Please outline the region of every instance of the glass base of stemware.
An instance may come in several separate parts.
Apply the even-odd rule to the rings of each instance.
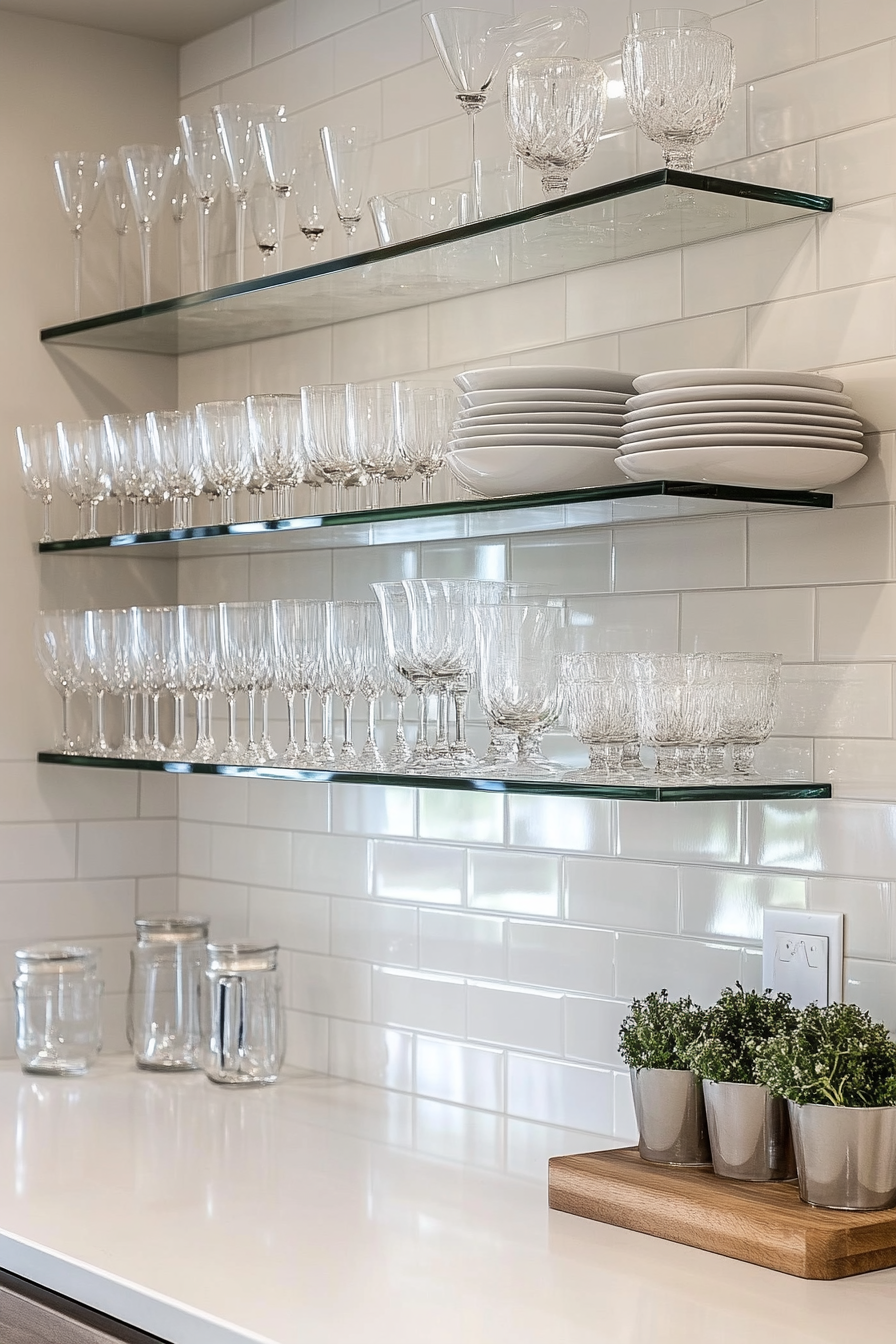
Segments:
[[[215,743],[211,738],[197,743],[191,751],[187,754],[185,759],[190,763],[208,763],[217,762],[220,758]]]
[[[264,736],[260,739],[259,746],[264,754],[266,762],[273,762],[277,757],[277,753],[269,736]]]
[[[384,764],[389,771],[396,773],[405,773],[411,758],[411,750],[405,739],[400,739],[386,756]]]
[[[518,759],[513,765],[503,771],[503,777],[510,779],[526,779],[539,780],[560,779],[564,774],[563,767],[543,757]]]
[[[340,749],[335,763],[337,770],[354,771],[359,769],[359,758],[354,746],[349,743],[344,743]]]
[[[369,773],[379,773],[387,771],[387,763],[375,743],[366,743],[358,759],[357,770]]]
[[[165,749],[163,753],[162,759],[173,761],[183,761],[186,757],[186,744],[182,738],[178,738],[171,741]]]
[[[638,777],[631,773],[621,769],[610,770],[590,766],[563,773],[562,777],[563,783],[577,783],[589,785],[601,785],[610,786],[617,784],[622,786],[629,785],[634,785],[639,782]]]
[[[314,769],[318,764],[315,748],[309,744],[300,748],[297,743],[293,743],[285,749],[283,753],[276,759],[276,764],[284,768],[297,769]]]
[[[245,755],[245,751],[241,744],[237,742],[231,742],[220,753],[217,758],[219,764],[241,765],[246,763]]]
[[[319,744],[314,751],[314,768],[321,770],[332,770],[336,768],[336,757],[330,742],[326,741]]]
[[[254,743],[247,744],[245,749],[242,753],[242,763],[254,766],[263,766],[269,764],[271,759],[268,755],[262,742]]]

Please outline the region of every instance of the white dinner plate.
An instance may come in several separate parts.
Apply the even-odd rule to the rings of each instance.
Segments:
[[[742,369],[720,368],[716,369],[688,369],[661,371],[641,375],[633,379],[636,392],[647,393],[660,390],[685,388],[690,386],[734,383],[806,387],[840,393],[843,389],[843,382],[827,376],[808,373],[761,369]]]
[[[615,443],[621,440],[621,430],[617,427],[585,425],[578,422],[570,423],[548,420],[540,423],[525,419],[519,423],[485,421],[474,423],[455,422],[451,432],[452,437],[462,438],[486,436],[490,438],[521,435],[554,436],[567,437],[571,435],[587,438],[609,439]]]
[[[629,478],[636,481],[664,479],[776,489],[818,489],[838,484],[857,473],[868,460],[864,454],[806,447],[755,447],[750,449],[702,447],[619,456],[616,464]]]
[[[807,427],[844,429],[854,433],[863,434],[862,420],[851,412],[840,415],[822,415],[781,411],[773,412],[748,409],[719,411],[696,411],[672,414],[660,414],[648,408],[626,418],[626,428],[632,430],[643,428],[678,427],[685,424],[728,424],[736,422],[744,422],[752,424],[796,425]],[[743,405],[743,403],[731,403],[731,405]]]
[[[744,433],[730,432],[723,429],[713,433],[672,435],[663,433],[661,437],[621,441],[622,448],[627,453],[665,449],[673,449],[708,446],[715,447],[786,446],[809,447],[827,450],[834,449],[862,452],[861,441],[815,435],[759,434],[749,431]]]
[[[450,439],[448,444],[452,447],[468,447],[491,448],[525,446],[547,448],[570,446],[586,448],[611,448],[618,451],[620,444],[619,436],[591,435],[584,435],[561,432],[557,434],[531,432],[496,434],[468,433],[459,431],[457,436]]]
[[[609,391],[602,391],[586,388],[559,389],[555,387],[540,387],[498,388],[461,394],[459,401],[463,407],[482,407],[499,405],[511,402],[522,402],[528,404],[535,402],[567,403],[567,408],[575,408],[583,403],[600,405],[610,409],[614,406],[625,407],[630,398],[630,393]]]
[[[478,425],[495,428],[504,425],[535,424],[552,423],[564,425],[603,426],[607,428],[608,432],[622,429],[626,419],[623,415],[598,412],[568,411],[564,409],[556,409],[556,404],[554,409],[534,412],[506,412],[500,415],[479,414],[476,408],[459,412],[457,419],[457,424]]]
[[[690,420],[681,425],[671,427],[630,429],[621,436],[625,444],[646,443],[664,438],[687,439],[703,436],[710,436],[717,441],[726,441],[730,439],[752,438],[755,442],[786,442],[791,439],[810,440],[809,446],[827,446],[813,442],[817,439],[841,441],[844,447],[854,445],[860,449],[862,442],[862,434],[852,429],[832,429],[807,426],[757,424],[736,422],[719,425],[713,424],[694,425]]]
[[[467,370],[457,375],[454,381],[465,392],[491,390],[497,388],[514,388],[525,389],[533,386],[558,389],[577,388],[631,392],[635,375],[586,366],[542,365],[517,365]]]
[[[740,382],[727,385],[705,385],[651,392],[631,397],[626,404],[629,412],[649,406],[671,405],[678,403],[711,402],[724,399],[749,400],[747,399],[810,402],[852,408],[851,398],[845,394],[807,387],[789,388],[778,385],[747,385]]]
[[[573,448],[559,449],[548,456],[537,449],[464,449],[452,451],[447,458],[448,467],[459,480],[480,494],[491,497],[621,484],[621,478],[616,466],[617,454],[615,450],[586,450]]]

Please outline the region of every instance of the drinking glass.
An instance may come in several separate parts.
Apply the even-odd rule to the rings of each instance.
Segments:
[[[156,145],[123,146],[119,151],[119,158],[136,220],[140,239],[143,282],[143,305],[151,303],[151,229],[160,218],[173,168],[170,151]]]
[[[81,315],[82,241],[83,229],[94,213],[102,188],[108,161],[104,154],[88,151],[58,151],[54,156],[54,177],[58,198],[73,237],[74,253],[74,318],[79,321]]]
[[[17,974],[14,983],[16,1014],[16,1053],[25,1073],[76,1075],[85,1073],[98,1057],[102,1043],[101,1010],[103,983],[97,976],[97,953],[93,948],[46,943],[19,950],[15,954]]]
[[[112,693],[122,697],[122,735],[118,748],[114,753],[118,758],[131,759],[140,756],[140,747],[136,735],[136,702],[140,687],[140,672],[135,647],[132,614],[130,609],[113,609],[110,613],[109,628],[101,627],[100,638],[110,640],[111,646],[105,656],[108,660],[110,672],[110,686]]]
[[[88,610],[83,613],[84,627],[84,680],[90,692],[92,721],[92,731],[89,753],[95,756],[109,756],[113,754],[105,735],[105,694],[118,694],[118,683],[116,671],[115,620],[122,613],[115,609],[101,610]]]
[[[186,605],[177,608],[178,634],[185,671],[186,689],[194,696],[196,717],[196,742],[186,758],[190,761],[206,762],[216,759],[216,749],[211,729],[211,705],[214,691],[219,684],[219,667],[218,616],[217,607],[210,605]]]
[[[407,741],[405,729],[405,704],[407,699],[413,692],[413,687],[410,681],[401,674],[386,653],[386,663],[387,689],[396,700],[396,723],[394,744],[386,760],[387,768],[396,771],[404,771],[411,756],[411,751]]]
[[[107,160],[104,181],[105,194],[109,215],[117,236],[117,305],[119,310],[126,309],[126,241],[129,230],[131,207],[129,195],[120,163],[116,155]]]
[[[36,656],[47,680],[60,696],[62,703],[62,724],[58,750],[67,754],[77,754],[79,744],[70,734],[70,711],[71,699],[80,684],[80,670],[84,660],[83,621],[80,612],[51,611],[39,613],[34,628],[34,644]]]
[[[219,603],[220,679],[228,701],[229,733],[228,743],[220,759],[225,763],[258,765],[266,764],[269,759],[264,742],[256,740],[256,694],[272,685],[272,645],[269,608],[265,602]],[[236,736],[236,694],[245,692],[248,699],[248,741],[245,749],[241,748]]]
[[[22,485],[28,497],[43,503],[43,532],[40,538],[41,543],[52,542],[50,509],[54,490],[59,474],[57,427],[53,424],[17,426],[16,434],[22,473]]]
[[[202,1066],[202,1028],[204,1001],[208,988],[206,976],[206,949],[209,921],[206,917],[183,914],[140,916],[135,920],[137,941],[131,952],[126,1014],[126,1034],[138,1068],[165,1071],[195,1070]]]
[[[332,744],[333,728],[333,697],[335,690],[335,666],[333,652],[332,625],[329,604],[323,601],[319,606],[317,637],[309,652],[309,674],[310,688],[318,697],[321,709],[321,740],[314,752],[314,763],[318,768],[332,769],[336,759]]]
[[[177,294],[181,295],[184,291],[183,274],[183,258],[182,227],[192,199],[192,194],[183,149],[179,144],[171,153],[172,171],[169,190],[169,201],[173,222],[175,226],[175,244],[176,258]]]
[[[321,147],[319,143],[299,149],[293,195],[299,228],[313,252],[325,230],[329,199],[328,178],[321,151]]]
[[[662,148],[667,168],[693,172],[695,147],[709,138],[724,118],[733,92],[735,75],[734,47],[730,38],[711,29],[709,16],[696,11],[663,9],[637,12],[631,15],[631,33],[622,40],[622,70],[626,99],[635,123],[644,134]]]
[[[236,282],[244,281],[244,255],[245,221],[248,197],[255,180],[258,157],[258,141],[257,122],[267,109],[259,109],[253,103],[216,105],[213,109],[225,171],[225,183],[233,199],[235,211]]]
[[[525,165],[541,173],[543,195],[549,200],[566,194],[570,174],[587,161],[598,142],[606,106],[607,79],[602,67],[596,61],[557,57],[526,60],[511,66],[508,72],[504,105],[505,121],[513,149]]]
[[[311,600],[284,599],[271,601],[274,673],[275,682],[286,700],[288,729],[288,743],[278,762],[283,766],[291,768],[312,768],[317,761],[311,738],[311,695],[314,654],[321,635],[321,603]],[[296,742],[295,698],[298,693],[303,696],[303,739],[301,749]]]
[[[702,749],[718,738],[718,727],[714,720],[715,706],[711,696],[714,672],[711,660],[700,654],[676,655],[632,655],[630,666],[636,689],[639,739],[653,746],[657,755],[656,772],[661,777],[678,778],[702,773]]]
[[[246,403],[250,442],[256,472],[273,492],[272,515],[275,519],[288,517],[290,512],[289,502],[291,489],[302,482],[306,466],[302,421],[302,399],[300,395],[280,394],[260,394],[248,396]]]
[[[718,734],[719,740],[732,746],[734,776],[755,775],[754,760],[755,747],[769,737],[775,722],[780,685],[782,656],[774,653],[730,653],[718,655],[722,670],[721,699]]]
[[[422,503],[427,504],[431,502],[432,479],[442,467],[447,456],[452,423],[456,410],[456,397],[447,387],[430,386],[398,380],[393,383],[393,405],[394,431],[399,451],[422,478]]]
[[[110,476],[110,493],[119,503],[118,533],[125,532],[125,503],[131,501],[134,533],[148,530],[149,520],[145,510],[144,487],[146,473],[145,462],[147,454],[145,417],[123,412],[104,416],[103,421],[106,459]]]
[[[254,239],[262,258],[262,275],[267,276],[272,268],[269,264],[276,260],[281,238],[281,230],[278,219],[278,196],[268,184],[261,184],[254,187],[249,198],[249,217]]]
[[[161,664],[163,689],[172,697],[174,712],[173,736],[161,755],[167,760],[183,760],[186,754],[185,731],[185,699],[189,686],[189,671],[186,660],[188,652],[184,640],[179,608],[169,608],[163,618],[161,632]]]
[[[197,205],[199,280],[199,290],[203,291],[209,289],[209,219],[211,211],[220,194],[224,171],[216,122],[211,113],[180,116],[178,123],[186,170]]]
[[[135,644],[134,648],[143,695],[148,699],[151,711],[151,728],[144,749],[148,759],[162,759],[166,752],[160,738],[160,697],[168,682],[166,659],[172,645],[176,615],[170,607],[135,607],[131,609]]]
[[[387,766],[376,741],[376,705],[386,690],[389,683],[387,658],[381,618],[376,603],[365,603],[361,620],[362,658],[358,692],[365,699],[367,707],[367,729],[365,743],[357,763],[358,769],[373,773],[384,770]]]
[[[205,999],[210,1015],[204,1034],[206,1043],[204,1066],[207,1077],[215,1083],[238,1085],[266,1085],[276,1081],[285,1056],[285,1018],[282,1010],[280,980],[277,968],[278,946],[240,942],[229,944],[208,944],[207,978],[209,991]]]
[[[324,161],[337,214],[346,234],[347,250],[351,251],[353,237],[363,214],[372,162],[375,136],[356,127],[334,128],[323,126],[320,131]]]
[[[333,685],[342,702],[343,712],[343,741],[336,759],[337,769],[352,770],[358,768],[358,755],[353,744],[352,713],[354,700],[360,691],[366,653],[367,621],[368,604],[348,601],[335,601],[327,604],[327,615],[333,670]]]
[[[192,501],[201,491],[203,480],[202,463],[195,444],[195,420],[191,411],[153,411],[146,415],[146,429],[153,456],[159,467],[163,490],[172,502],[172,525],[175,530],[192,527]]]
[[[381,493],[382,481],[391,463],[395,450],[393,400],[390,387],[385,384],[354,384],[349,401],[349,433],[350,455],[372,485],[371,505],[375,510],[381,507]]]
[[[287,119],[284,107],[267,108],[257,121],[257,128],[260,168],[269,187],[273,198],[274,231],[275,241],[282,251],[284,241],[286,200],[290,196],[298,165],[296,142],[298,133],[295,122]],[[256,232],[256,241],[261,245]]]
[[[345,485],[358,473],[359,464],[354,454],[354,444],[349,434],[349,419],[351,412],[352,386],[347,384],[306,386],[301,389],[304,439],[308,455],[309,466],[318,478],[334,486],[334,511],[339,513],[343,509]]]
[[[242,400],[199,403],[195,409],[202,466],[206,480],[212,484],[222,500],[222,524],[229,525],[234,522],[234,494],[248,483],[252,469],[252,462],[246,406]]]
[[[572,733],[589,749],[589,767],[565,773],[564,779],[570,782],[606,784],[609,780],[630,780],[632,776],[625,754],[626,746],[637,742],[638,732],[637,698],[628,655],[613,653],[577,653],[562,655],[558,661],[564,701]]]
[[[561,705],[561,688],[557,672],[557,654],[562,650],[566,612],[562,606],[507,600],[471,606],[478,656],[476,671],[480,702],[490,724],[494,723],[500,731],[515,734],[518,739],[516,762],[503,769],[509,777],[550,778],[558,775],[558,767],[544,756],[540,744],[541,735],[558,721]]]
[[[78,506],[79,514],[78,538],[96,538],[99,534],[96,527],[98,504],[109,497],[111,486],[103,437],[103,422],[99,420],[82,420],[70,422],[59,422],[57,426],[60,484]],[[85,533],[83,524],[83,512],[86,505],[89,509],[89,526]]]

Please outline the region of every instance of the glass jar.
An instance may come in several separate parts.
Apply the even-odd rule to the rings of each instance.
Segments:
[[[103,983],[97,976],[97,952],[92,948],[46,943],[19,950],[15,953],[17,974],[14,984],[16,1012],[16,1052],[24,1072],[48,1074],[83,1074],[96,1059],[102,1044],[101,1013]]]
[[[277,967],[278,946],[238,942],[208,945],[209,1019],[206,1040],[205,1073],[215,1083],[261,1085],[275,1082],[282,1064],[285,1048],[285,1025],[282,1014],[280,979]]]
[[[136,919],[137,943],[131,952],[131,968],[127,1004],[127,1037],[138,1067],[151,1070],[193,1070],[202,1067],[202,1001],[206,991],[206,949],[209,921],[205,916],[173,914],[140,917]]]

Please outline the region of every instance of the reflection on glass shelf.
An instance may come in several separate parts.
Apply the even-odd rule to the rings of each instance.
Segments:
[[[394,543],[472,538],[512,532],[518,534],[736,511],[757,507],[832,508],[833,496],[828,493],[719,486],[685,482],[654,481],[497,499],[478,498],[336,514],[310,515],[272,521],[209,526],[40,543],[39,551],[51,553],[84,551],[131,555],[134,546],[151,546],[156,558],[185,554],[239,554],[321,548],[332,549]]]
[[[719,800],[830,798],[831,785],[799,781],[767,781],[758,777],[712,784],[694,783],[621,785],[617,784],[597,785],[538,780],[432,776],[401,774],[289,769],[285,768],[124,759],[40,751],[37,761],[50,764],[186,774],[218,775],[317,783],[345,783],[378,786],[445,789],[457,791],[503,793],[590,798],[613,798],[660,802]]]
[[[665,169],[627,179],[404,244],[345,256],[272,276],[45,329],[41,340],[52,343],[165,354],[183,354],[303,331],[348,320],[390,312],[729,235],[833,207],[829,198]]]

